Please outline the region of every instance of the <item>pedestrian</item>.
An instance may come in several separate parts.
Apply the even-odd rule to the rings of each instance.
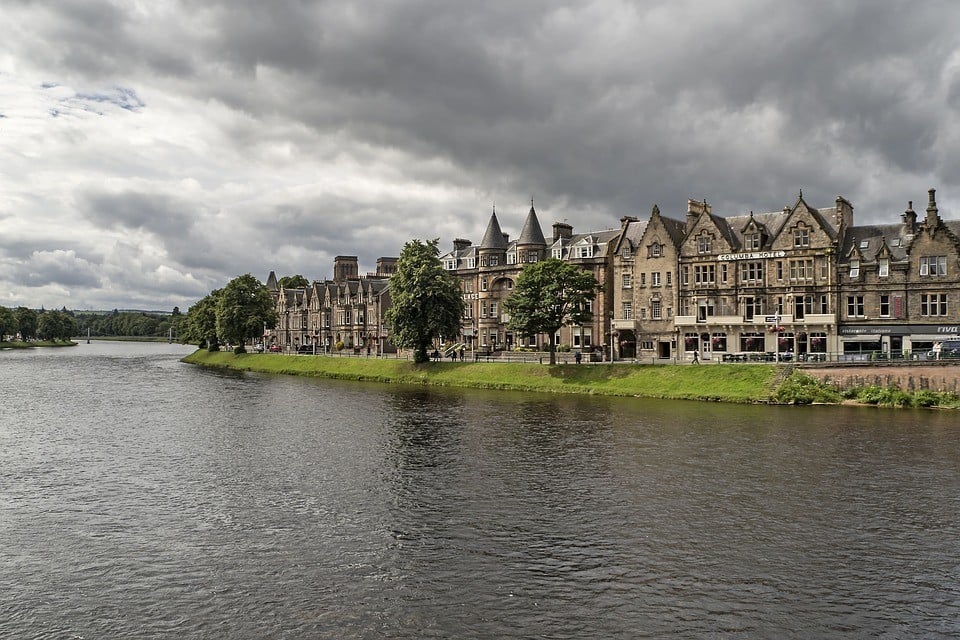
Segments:
[[[581,364],[582,359],[582,355],[581,351],[577,350],[575,354],[575,361],[577,365]]]
[[[693,364],[699,364],[699,351],[694,351],[693,358]]]
[[[463,346],[461,346],[459,352],[459,358],[461,362],[464,362],[465,350]]]

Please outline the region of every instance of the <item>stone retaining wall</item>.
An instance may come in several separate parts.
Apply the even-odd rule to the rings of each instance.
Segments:
[[[960,365],[934,363],[909,365],[881,365],[877,364],[834,366],[825,365],[819,366],[807,365],[802,367],[803,372],[835,386],[841,390],[865,386],[895,387],[908,391],[927,390],[960,394]]]

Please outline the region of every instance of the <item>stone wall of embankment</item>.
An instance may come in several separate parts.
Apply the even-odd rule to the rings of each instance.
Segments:
[[[906,391],[914,391],[925,390],[960,394],[960,364],[931,363],[901,364],[872,364],[818,365],[806,365],[802,366],[802,371],[842,390],[867,386],[896,387]]]

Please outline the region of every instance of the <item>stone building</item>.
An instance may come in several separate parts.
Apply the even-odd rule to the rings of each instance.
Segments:
[[[611,259],[615,276],[614,326],[620,335],[621,355],[630,358],[630,337],[634,338],[638,359],[693,359],[752,359],[760,357],[814,359],[830,357],[855,358],[925,354],[939,339],[960,333],[960,223],[941,220],[932,189],[925,218],[919,221],[910,206],[899,224],[855,226],[851,202],[839,196],[832,207],[812,208],[800,194],[794,204],[776,212],[719,217],[705,201],[689,200],[684,222],[663,217],[656,206],[647,224],[626,217]]]
[[[620,233],[617,229],[575,234],[572,226],[564,222],[554,223],[550,239],[545,236],[532,202],[518,238],[513,240],[502,231],[495,209],[491,215],[480,245],[473,245],[469,239],[455,239],[452,250],[440,257],[445,268],[460,279],[466,308],[462,331],[462,336],[469,349],[482,353],[491,353],[523,347],[541,350],[549,341],[549,336],[545,335],[524,338],[509,328],[509,316],[503,311],[503,303],[512,292],[517,278],[524,266],[552,257],[567,261],[589,271],[604,288],[593,302],[593,319],[589,324],[561,328],[556,337],[557,344],[586,351],[608,352],[611,337],[610,326],[612,272],[609,267],[608,250],[612,247]]]
[[[384,324],[384,315],[390,303],[389,292],[389,277],[396,269],[397,258],[379,258],[376,273],[360,276],[357,256],[337,256],[334,261],[333,279],[315,281],[306,288],[279,288],[275,273],[271,272],[267,280],[267,286],[276,301],[278,317],[276,329],[266,331],[265,342],[269,345],[276,345],[286,352],[306,351],[319,353],[347,349],[366,354],[378,354],[395,352]]]
[[[878,354],[907,354],[913,357],[924,357],[942,338],[960,335],[960,221],[945,221],[940,218],[935,189],[929,189],[926,216],[919,221],[910,201],[900,224],[853,226],[843,241],[839,255],[839,352],[849,357],[874,357]]]

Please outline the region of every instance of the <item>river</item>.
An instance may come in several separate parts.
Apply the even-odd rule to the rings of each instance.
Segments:
[[[179,345],[97,342],[71,348],[0,351],[0,638],[559,638],[740,637],[745,638],[956,637],[960,631],[960,421],[955,412],[839,407],[774,407],[405,387],[211,371],[178,362],[190,349]]]

